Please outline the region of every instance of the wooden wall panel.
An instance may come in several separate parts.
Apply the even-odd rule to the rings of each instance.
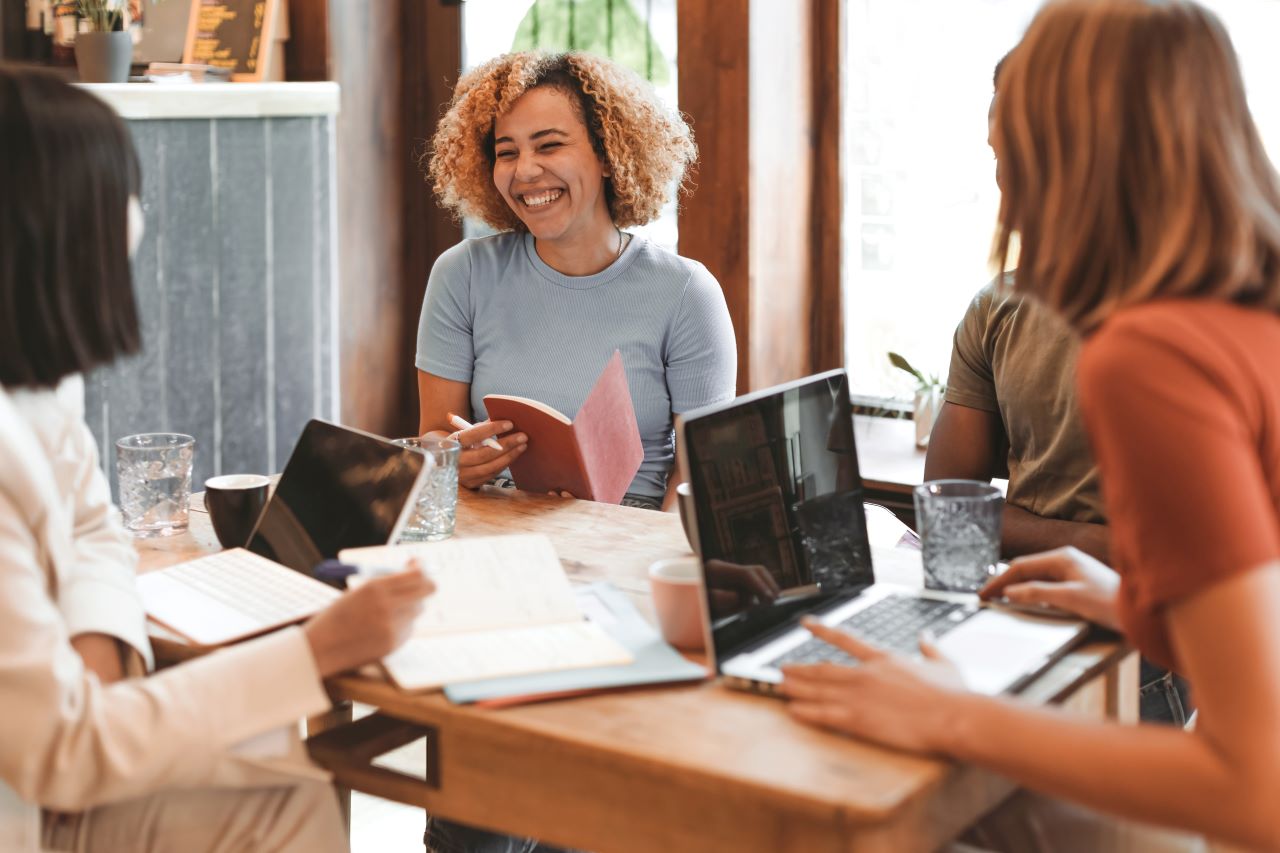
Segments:
[[[403,164],[407,154],[403,140],[400,53],[402,40],[400,2],[331,0],[328,9],[332,76],[341,86],[341,108],[337,120],[337,159],[339,262],[339,306],[340,418],[343,423],[384,435],[396,431],[401,410],[394,383],[402,367],[403,331],[400,321],[404,234],[401,213],[405,196]]]
[[[461,225],[436,204],[434,194],[425,178],[419,162],[451,97],[462,66],[462,5],[439,2],[410,2],[403,6],[403,114],[405,118],[406,155],[401,162],[403,170],[405,244],[400,316],[401,353],[395,388],[399,402],[399,426],[404,435],[415,434],[419,423],[415,358],[418,323],[430,270],[441,253],[462,239]]]
[[[842,366],[845,361],[842,289],[844,249],[843,228],[843,199],[844,177],[842,169],[843,136],[842,127],[843,88],[840,71],[845,61],[846,0],[815,0],[812,23],[813,43],[812,83],[812,122],[814,143],[813,206],[811,217],[815,243],[812,261],[810,320],[811,337],[810,354],[812,372],[818,372]]]
[[[750,161],[749,90],[749,29],[751,0],[681,0],[678,7],[678,96],[680,107],[691,119],[699,151],[699,162],[691,177],[695,190],[682,204],[679,215],[679,252],[704,264],[722,285],[738,341],[738,391],[747,390],[753,358],[747,336],[751,320],[749,245],[748,232],[753,200],[748,174]]]
[[[19,60],[25,57],[25,0],[0,0],[0,60]]]
[[[293,81],[323,81],[332,79],[329,36],[330,28],[330,0],[289,0],[288,12],[289,36],[285,50],[286,79]],[[354,5],[348,0],[335,0],[338,5]]]

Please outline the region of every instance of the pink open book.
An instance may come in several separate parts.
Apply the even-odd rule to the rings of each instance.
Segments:
[[[517,488],[532,492],[567,492],[578,498],[618,504],[634,479],[643,459],[643,450],[635,413],[620,352],[616,350],[573,420],[543,403],[525,398],[505,395],[486,395],[484,400],[489,420],[508,420],[529,438],[528,449],[509,466]]]

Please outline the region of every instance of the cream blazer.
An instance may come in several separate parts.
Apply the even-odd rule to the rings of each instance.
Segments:
[[[69,638],[80,633],[99,632],[119,638],[152,663],[143,612],[134,584],[136,555],[118,520],[90,433],[83,421],[83,383],[75,376],[53,390],[0,390],[0,710],[0,851],[39,851],[40,807],[69,813],[173,788],[258,786],[296,782],[299,777],[323,778],[325,774],[292,752],[264,757],[244,747],[253,738],[327,709],[330,705],[302,631],[291,628],[146,677],[104,686],[84,667]]]

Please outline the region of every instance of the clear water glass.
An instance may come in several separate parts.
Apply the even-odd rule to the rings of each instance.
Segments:
[[[454,534],[458,493],[458,459],[460,452],[460,444],[452,439],[425,437],[394,439],[393,444],[418,451],[426,456],[426,472],[416,499],[415,511],[401,533],[398,542],[440,541]]]
[[[970,592],[978,591],[996,572],[1000,551],[1003,496],[999,489],[988,483],[966,480],[936,480],[914,487],[914,498],[917,523],[922,544],[925,587],[931,589]]]
[[[121,509],[125,526],[134,536],[142,538],[180,534],[188,528],[188,503],[190,495],[195,443],[195,439],[189,435],[173,433],[147,433],[120,438],[116,443],[118,483]]]

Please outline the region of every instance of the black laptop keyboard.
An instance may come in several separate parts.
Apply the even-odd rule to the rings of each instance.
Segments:
[[[890,595],[859,611],[838,625],[864,640],[899,653],[910,654],[918,652],[920,632],[928,628],[938,639],[978,612],[977,605],[934,600],[900,595]],[[830,662],[848,664],[857,662],[846,653],[814,637],[772,662],[773,666]]]

